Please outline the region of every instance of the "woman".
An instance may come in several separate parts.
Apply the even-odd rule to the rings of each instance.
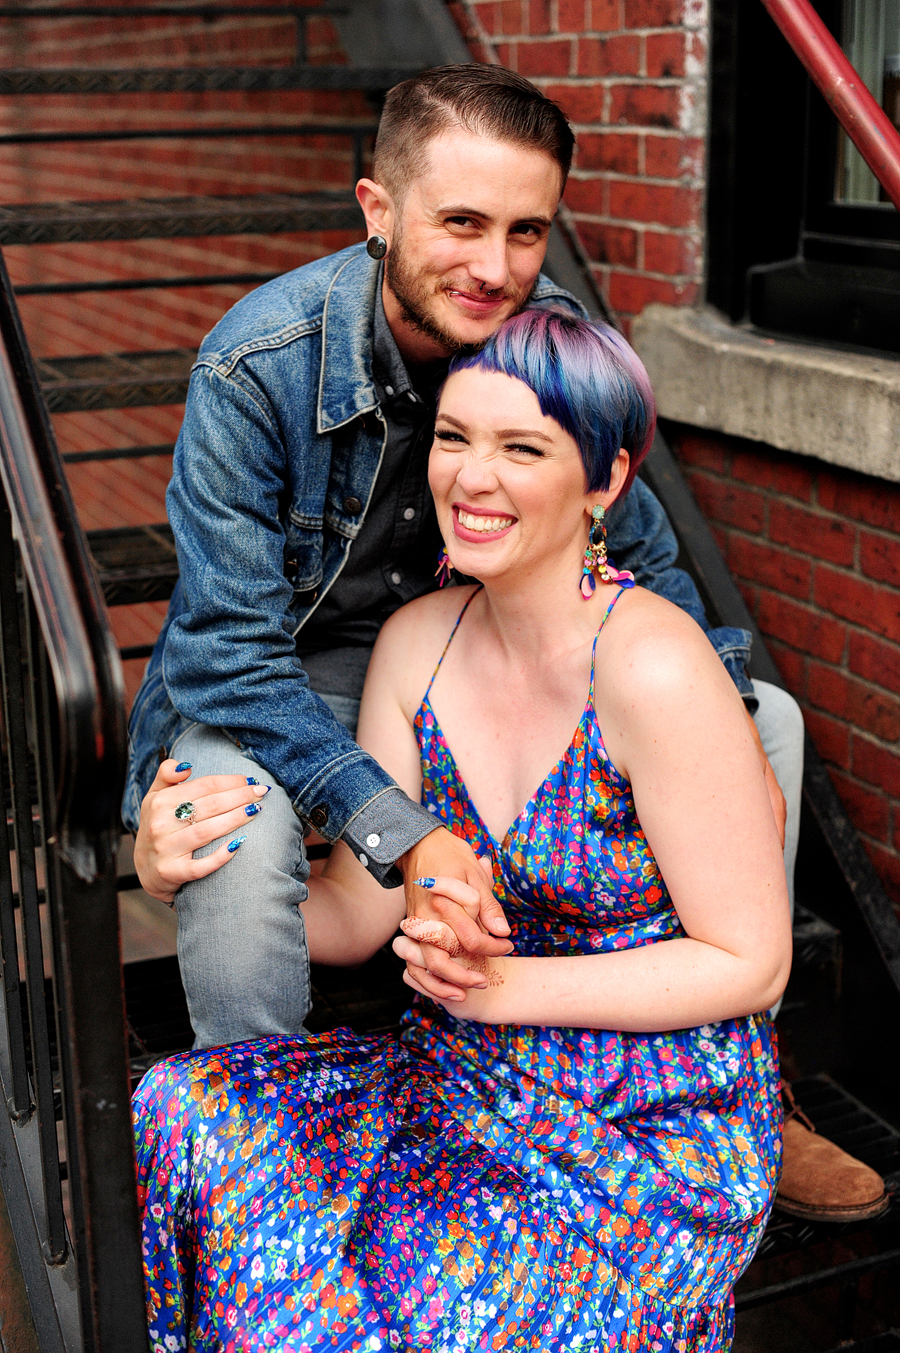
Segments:
[[[154,1349],[361,1349],[726,1350],[732,1339],[731,1287],[751,1257],[770,1209],[779,1167],[780,1107],[769,1009],[784,988],[791,953],[781,850],[757,756],[736,691],[701,631],[681,612],[605,564],[602,515],[629,483],[653,433],[653,399],[638,359],[611,329],[535,310],[510,320],[478,355],[455,361],[441,396],[429,475],[451,567],[480,582],[416,600],[387,622],[372,657],[360,718],[359,741],[413,794],[478,849],[512,926],[513,955],[483,961],[479,986],[462,994],[429,973],[430,944],[452,949],[455,937],[408,923],[394,945],[418,994],[398,1040],[337,1033],[301,1040],[273,1039],[173,1058],[151,1071],[135,1097],[151,1334]],[[303,908],[312,957],[321,963],[359,963],[389,938],[402,918],[402,898],[377,886],[341,843]],[[421,880],[452,896],[452,880]]]

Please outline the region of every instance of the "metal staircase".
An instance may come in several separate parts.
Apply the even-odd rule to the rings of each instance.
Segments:
[[[67,663],[53,646],[53,610],[15,554],[37,569],[43,540],[65,539],[68,550],[52,564],[78,580],[71,608],[91,637],[97,708],[109,725],[104,762],[82,732],[74,793],[88,800],[103,774],[105,815],[85,849],[110,848],[122,775],[121,692],[96,591],[60,468],[136,459],[164,464],[171,442],[74,451],[58,459],[50,427],[30,384],[35,373],[50,415],[181,405],[194,352],[186,347],[41,357],[30,366],[7,289],[3,339],[13,375],[5,386],[0,360],[0,441],[6,502],[17,529],[0,537],[7,572],[2,612],[6,728],[22,723],[26,740],[3,746],[9,823],[20,858],[34,860],[33,874],[0,882],[4,1019],[0,1024],[0,1076],[12,1112],[0,1115],[0,1353],[29,1349],[129,1353],[144,1348],[124,1093],[82,1092],[85,1066],[121,1091],[159,1057],[190,1045],[191,1031],[174,957],[125,965],[125,1016],[118,995],[119,969],[108,942],[115,929],[115,879],[109,859],[93,872],[64,850],[57,871],[47,870],[74,807],[51,788],[66,785],[55,708],[65,709]],[[341,152],[347,183],[327,190],[123,198],[112,180],[109,199],[0,205],[0,246],[92,245],[102,265],[105,247],[129,241],[178,240],[364,231],[351,187],[365,167],[382,92],[417,68],[469,57],[441,0],[349,0],[344,5],[33,5],[0,7],[3,24],[122,23],[191,19],[212,30],[220,19],[287,19],[294,35],[278,63],[0,68],[0,98],[101,97],[122,113],[122,127],[1,132],[0,147],[119,145],[139,151],[162,142],[325,142]],[[803,1073],[802,1100],[822,1128],[894,1179],[900,1170],[900,1105],[877,1079],[876,1032],[900,1027],[900,932],[818,760],[811,755],[802,853],[800,896],[813,918],[783,1022]],[[814,1228],[775,1217],[736,1299],[739,1314],[847,1292],[900,1262],[897,1209],[873,1227]],[[171,529],[160,521],[91,531],[87,538],[107,608],[166,601],[178,576]],[[753,625],[672,458],[660,439],[645,472],[676,525],[684,555],[712,614],[722,623]],[[364,1033],[394,1027],[407,1000],[395,958],[386,950],[358,971],[314,971],[312,1030],[348,1024]],[[332,97],[331,115],[235,121],[230,105],[212,125],[208,100],[198,116],[163,126],[131,96],[317,90]],[[123,294],[257,285],[275,273],[237,265],[229,270],[73,280],[27,280],[16,288],[19,298],[103,296],[113,317]],[[548,271],[596,311],[603,307],[584,268],[558,231],[548,253]],[[866,1328],[845,1296],[816,1353]],[[324,61],[310,51],[309,24],[331,23],[338,40]],[[365,96],[367,115],[340,116],[335,99]],[[41,946],[40,903],[50,902],[52,952]],[[778,680],[758,635],[756,675]],[[148,643],[121,647],[125,662],[149,656]],[[33,617],[24,648],[18,634],[20,610]],[[23,424],[13,416],[16,397],[31,410]],[[871,1353],[898,1346],[886,1333]],[[15,493],[21,476],[31,475],[29,494]],[[16,942],[15,912],[24,918],[23,941]],[[138,886],[130,874],[117,880],[119,891]],[[896,1301],[882,1324],[900,1322]],[[33,450],[13,456],[16,436]],[[9,1342],[14,1320],[26,1331]]]

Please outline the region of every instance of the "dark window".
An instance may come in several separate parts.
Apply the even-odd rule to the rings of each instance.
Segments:
[[[767,333],[890,352],[900,352],[900,214],[889,202],[759,0],[713,0],[712,48],[708,300],[735,321],[747,321]],[[821,0],[816,7],[896,126],[900,124],[900,0]]]

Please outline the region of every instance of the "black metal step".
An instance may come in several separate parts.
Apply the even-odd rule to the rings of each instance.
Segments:
[[[187,348],[159,351],[94,355],[36,360],[35,364],[48,409],[53,413],[183,403],[186,396],[191,366],[196,354]]]
[[[741,1312],[802,1296],[822,1288],[853,1286],[862,1276],[900,1267],[900,1206],[895,1193],[900,1180],[900,1133],[825,1074],[796,1080],[791,1087],[797,1101],[822,1135],[882,1174],[893,1199],[888,1211],[874,1221],[842,1224],[806,1222],[774,1211],[750,1267],[735,1291],[735,1310]]]
[[[322,64],[270,67],[260,66],[238,67],[216,66],[177,68],[122,69],[104,68],[0,68],[0,95],[98,94],[262,90],[384,91],[417,73],[419,66],[366,67]]]
[[[178,564],[171,528],[166,524],[147,526],[116,528],[88,532],[88,538],[108,607],[169,599],[178,577]]]
[[[204,196],[10,205],[0,207],[0,245],[25,245],[85,241],[188,237],[330,230],[363,230],[363,217],[353,194],[345,191],[290,194],[268,194],[240,196]]]
[[[870,1339],[841,1344],[830,1353],[900,1353],[900,1332],[892,1330]]]
[[[349,1027],[361,1035],[394,1031],[412,999],[412,993],[402,980],[403,966],[387,945],[358,969],[337,969],[311,964],[312,1009],[305,1023],[311,1033],[322,1033],[338,1027]],[[131,1066],[138,1077],[158,1058],[191,1047],[192,1032],[176,957],[168,957],[125,964],[123,971],[128,1019],[137,1055]]]

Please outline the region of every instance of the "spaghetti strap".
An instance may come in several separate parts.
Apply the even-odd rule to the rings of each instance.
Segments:
[[[615,605],[625,591],[631,589],[624,587],[620,587],[616,594],[609,603],[593,642],[592,651],[591,677],[590,690],[590,699],[593,704],[594,692],[595,664],[597,642],[608,619]]]
[[[459,614],[452,629],[433,673],[427,689],[423,698],[423,703],[428,700],[432,687],[444,658],[465,614],[474,597],[483,589],[481,584],[470,595]]]

